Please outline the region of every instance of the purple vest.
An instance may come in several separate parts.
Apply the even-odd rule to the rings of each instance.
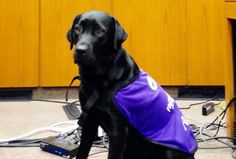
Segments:
[[[155,143],[183,151],[189,153],[193,153],[197,150],[197,146],[195,138],[189,125],[185,120],[176,103],[172,97],[171,97],[146,73],[141,70],[139,76],[131,83],[127,86],[118,90],[115,94],[114,99],[116,105],[122,114],[132,127],[134,127],[141,135]]]

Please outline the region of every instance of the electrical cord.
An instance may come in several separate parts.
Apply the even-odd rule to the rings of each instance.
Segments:
[[[40,143],[42,139],[28,139],[26,140],[16,140],[3,143],[0,143],[0,147],[39,147],[40,145]]]
[[[33,130],[25,134],[19,136],[6,139],[0,139],[0,147],[38,147],[39,145],[39,141],[38,139],[36,143],[36,139],[34,140],[30,139],[26,139],[28,138],[37,134],[38,134],[49,131],[62,135],[63,134],[67,134],[67,132],[73,131],[78,128],[78,126],[77,122],[73,122],[69,121],[70,122],[63,122],[54,124],[48,127],[38,128],[40,129]],[[65,109],[69,111],[74,116],[78,116],[78,112],[75,113],[71,111],[76,109],[71,109],[72,105],[74,107],[80,106],[80,104],[78,100],[71,102],[67,102],[54,100],[36,99],[32,99],[31,101],[47,102],[54,103],[65,104],[66,108]],[[72,125],[66,127],[63,125]]]
[[[0,147],[8,148],[11,147],[15,147],[13,148],[20,147],[40,147],[40,143],[38,143],[32,144],[34,143],[30,144],[26,144],[20,143],[22,144],[10,144],[0,145]]]
[[[224,124],[222,122],[225,116],[227,110],[232,103],[236,98],[235,96],[234,98],[230,100],[225,109],[210,123],[203,125],[200,133],[200,128],[202,126],[196,126],[196,129],[193,130],[194,134],[195,132],[196,137],[200,134],[203,138],[203,135],[209,137],[205,139],[199,138],[201,139],[197,139],[198,143],[215,140],[220,142],[227,146],[211,147],[199,147],[199,149],[215,149],[232,148],[236,148],[236,147],[227,143],[221,140],[230,139],[228,140],[232,140],[235,138],[223,137],[219,137],[215,136],[218,134],[220,128],[225,128]],[[68,136],[69,129],[66,130],[58,127],[63,123],[58,123],[50,126],[46,128],[42,128],[34,130],[26,134],[16,137],[8,139],[0,139],[0,147],[38,147],[39,145],[40,139],[25,139],[38,133],[46,131],[50,131],[63,134]],[[107,149],[108,147],[109,141],[106,134],[104,133],[102,138],[101,141],[97,142],[93,147],[105,148]],[[48,100],[34,99],[31,101],[35,101],[50,102],[64,104],[73,104],[68,102],[67,102]],[[191,104],[186,108],[181,108],[184,109],[189,109],[193,106],[196,105],[203,104],[213,99],[211,99],[203,102],[202,102]],[[205,133],[205,131],[209,131],[216,130],[217,128],[217,130],[214,136],[211,136]],[[107,152],[107,150],[102,151],[90,154],[89,156],[91,156],[102,153]],[[235,151],[233,151],[231,156],[236,156]],[[78,106],[81,106],[75,102],[79,101],[72,102]],[[97,146],[99,145],[103,145],[103,147]],[[74,130],[77,127],[73,127]],[[26,140],[21,140],[19,139],[24,139]],[[77,122],[75,125],[77,126]],[[71,127],[70,131],[72,131]],[[219,119],[219,122],[215,122],[218,121]]]
[[[221,139],[225,139],[234,140],[235,138],[223,136],[219,136],[217,137],[210,137],[206,139],[205,140],[205,141],[216,140]],[[200,141],[203,142],[204,142],[204,140]],[[236,146],[235,147],[236,149]]]
[[[0,139],[0,147],[39,147],[41,140],[42,139],[26,139],[40,133],[41,133],[50,131],[61,135],[65,134],[66,136],[67,132],[73,131],[78,128],[77,122],[73,122],[69,121],[67,122],[62,122],[54,124],[48,127],[45,127],[33,130],[25,134],[18,136],[10,138],[4,139]],[[53,100],[37,99],[32,99],[31,101],[47,102],[54,103],[64,104],[69,105],[67,108],[68,109],[70,105],[78,106],[80,106],[80,105],[77,100],[73,102],[66,102]],[[65,125],[69,125],[67,126],[65,128]]]
[[[207,129],[212,126],[215,125],[217,126],[217,129],[214,135],[212,136],[216,137],[222,124],[222,122],[226,114],[227,109],[229,108],[232,103],[232,102],[236,100],[236,97],[233,97],[228,103],[221,113],[210,123],[206,126],[205,125],[204,129]],[[197,131],[195,135],[195,137],[196,137],[201,134],[202,130],[203,129],[198,129],[201,131]],[[216,121],[219,121],[217,124]]]
[[[81,106],[79,102],[79,100],[76,100],[72,102],[64,101],[53,100],[41,99],[32,99],[31,101],[46,102],[53,103],[57,103],[62,104],[71,105],[75,104],[77,106]]]
[[[218,135],[216,134],[218,134],[221,123],[223,120],[225,116],[228,109],[231,105],[236,99],[236,96],[234,97],[230,100],[226,106],[226,108],[213,120],[211,124],[215,124],[215,123],[220,117],[221,116],[222,116],[218,124],[218,127],[216,133],[215,132],[214,137]]]
[[[69,122],[62,122],[54,124],[48,127],[45,127],[33,130],[25,134],[15,137],[4,139],[0,139],[0,143],[3,143],[12,141],[16,140],[25,139],[40,133],[46,132],[50,131],[56,133],[63,134],[69,131],[77,129],[78,127],[77,123],[75,122],[67,121]],[[60,126],[64,126],[62,125],[70,125],[72,126],[62,127]]]
[[[31,101],[45,102],[53,103],[66,104],[70,104],[70,102],[65,101],[67,102],[55,100],[38,99],[31,99]]]
[[[235,145],[234,147],[234,145],[224,141],[222,140],[233,140],[236,138],[226,137],[224,136],[212,137],[209,135],[205,133],[202,134],[208,137],[208,138],[203,140],[201,139],[197,139],[197,141],[198,145],[203,142],[206,143],[208,141],[215,140],[227,146],[215,147],[203,147],[199,146],[198,148],[201,149],[213,149],[228,148],[235,149],[236,147]]]
[[[181,107],[178,109],[191,109],[192,106],[201,105],[199,104],[204,104],[210,101],[222,101],[222,99],[214,98],[210,98],[212,99],[208,99],[202,102],[199,102],[191,104],[187,107]],[[215,106],[220,104],[221,103],[216,103]]]
[[[211,147],[203,147],[199,145],[198,148],[199,149],[220,149],[227,148],[236,149],[236,146],[231,143],[224,141],[225,140],[230,140],[228,141],[236,140],[236,138],[227,137],[223,136],[217,136],[219,132],[220,128],[226,128],[225,123],[223,120],[225,118],[226,112],[230,106],[236,99],[236,97],[233,97],[228,103],[222,111],[222,112],[217,115],[217,116],[212,122],[203,124],[202,123],[199,127],[198,125],[200,123],[194,122],[198,124],[196,125],[197,124],[191,124],[193,131],[194,134],[196,138],[196,140],[198,144],[203,143],[214,140],[219,142],[223,144],[225,146]],[[209,100],[199,103],[190,104],[190,106],[184,109],[189,109],[193,106],[199,104],[204,104],[205,102],[209,102]],[[233,151],[232,153],[232,157],[235,159],[236,159],[236,151]],[[220,109],[221,109],[223,105],[222,101],[221,103],[218,104],[218,103],[215,105],[219,105]],[[209,135],[210,130],[211,131],[215,131],[213,134],[215,135]]]

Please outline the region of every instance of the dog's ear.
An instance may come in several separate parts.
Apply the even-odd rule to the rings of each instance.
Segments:
[[[114,23],[114,47],[115,49],[119,49],[120,48],[122,43],[126,40],[128,35],[127,34],[123,28],[121,26],[118,21],[114,18],[113,17]]]
[[[71,33],[72,35],[71,30],[70,28],[66,35],[67,39],[70,43],[74,40],[73,39],[71,36],[72,36]]]
[[[67,35],[67,39],[70,43],[70,49],[72,49],[75,42],[76,35],[74,29],[75,25],[80,19],[81,15],[79,15],[75,17],[72,25],[71,29],[69,29],[69,32],[68,30],[66,37]]]

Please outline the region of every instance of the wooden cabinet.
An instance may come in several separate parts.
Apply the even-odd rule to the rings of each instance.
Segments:
[[[101,0],[98,1],[94,0],[90,1],[90,2],[82,0],[41,0],[40,7],[41,8],[40,13],[40,67],[40,86],[46,87],[57,86],[68,86],[72,78],[76,75],[78,75],[78,70],[77,66],[73,62],[73,52],[69,48],[70,45],[66,38],[66,33],[70,28],[72,24],[74,17],[77,15],[92,9],[100,9],[111,13],[111,1]]]
[[[69,49],[69,45],[65,37],[66,32],[71,25],[72,20],[75,15],[93,9],[102,10],[115,16],[128,33],[128,39],[125,41],[124,46],[128,52],[144,70],[148,72],[162,85],[224,85],[224,76],[222,52],[222,42],[223,30],[222,26],[223,20],[221,0],[201,0],[197,1],[191,0],[178,0],[174,1],[170,0],[142,1],[128,0],[130,1],[120,0],[107,1],[105,0],[99,1],[94,0],[89,2],[81,0],[75,2],[79,5],[74,5],[74,0],[53,0],[49,1],[45,0],[41,0],[40,15],[40,81],[40,86],[66,86],[72,77],[77,74],[77,67],[73,64],[72,53]]]
[[[235,70],[234,70],[236,62],[235,59],[235,55],[236,51],[234,47],[236,46],[235,42],[235,38],[233,41],[233,29],[235,33],[236,27],[236,25],[233,26],[233,20],[235,25],[236,17],[236,3],[226,2],[224,4],[224,51],[223,58],[225,62],[225,87],[226,101],[227,103],[234,97],[236,92],[235,88]],[[230,105],[230,106],[227,111],[227,130],[228,136],[234,137],[235,135],[235,125],[234,127],[235,109],[236,104],[235,102]]]
[[[188,57],[187,61],[188,75],[187,74],[188,81],[188,85],[224,85],[224,59],[222,58],[223,54],[223,11],[222,0],[187,0],[187,14],[187,47]]]
[[[0,63],[0,87],[54,87],[67,86],[73,76],[78,74],[77,66],[73,64],[73,56],[66,38],[66,34],[71,25],[73,18],[78,14],[91,10],[102,10],[115,16],[128,33],[128,39],[125,41],[124,46],[130,55],[134,58],[141,68],[150,73],[161,85],[224,85],[222,49],[222,4],[223,0],[151,0],[147,1],[123,0],[114,0],[110,1],[104,0],[93,0],[89,1],[79,0],[20,0],[11,5],[11,2],[0,0]]]
[[[184,0],[179,0],[173,1],[169,0],[145,1],[141,1],[138,3],[134,0],[127,1],[125,0],[116,0],[113,2],[114,8],[114,14],[123,26],[128,33],[128,38],[124,45],[128,52],[133,56],[136,61],[143,69],[151,74],[157,81],[163,85],[186,85],[186,62],[187,58],[186,43],[186,13],[185,15],[186,8]]]
[[[14,2],[10,1],[0,0],[0,87],[33,87],[38,86],[38,54],[39,46],[38,48],[39,40],[39,26],[38,28],[39,20],[39,14],[38,16],[39,9],[38,0],[19,0]]]

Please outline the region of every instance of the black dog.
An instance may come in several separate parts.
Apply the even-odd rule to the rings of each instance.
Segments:
[[[87,158],[99,125],[100,125],[110,138],[108,159],[194,159],[193,155],[197,148],[191,129],[183,119],[173,99],[165,93],[163,89],[150,78],[146,73],[141,70],[133,60],[125,51],[122,47],[122,42],[126,41],[127,35],[115,18],[105,13],[98,11],[91,11],[78,16],[74,20],[72,27],[67,33],[67,37],[71,44],[71,50],[75,44],[74,57],[74,62],[78,64],[81,82],[79,92],[79,97],[83,112],[78,122],[82,127],[82,136],[77,159],[85,159]],[[139,87],[143,87],[142,83],[151,87],[144,88],[149,96],[149,98],[134,94],[139,91]],[[138,107],[146,102],[150,104],[141,112]],[[126,103],[127,107],[131,107],[136,113],[129,115],[132,112],[126,111]],[[162,97],[152,98],[156,95],[149,95],[151,91]],[[137,103],[131,104],[127,98],[131,98]],[[131,120],[140,120],[141,123],[132,123]],[[166,104],[156,104],[159,99],[163,99],[161,102]],[[127,91],[135,95],[126,95]],[[143,79],[147,80],[147,82],[139,82]],[[149,116],[155,120],[154,122],[149,119]],[[149,108],[154,104],[156,108]],[[149,129],[154,127],[155,131]]]

